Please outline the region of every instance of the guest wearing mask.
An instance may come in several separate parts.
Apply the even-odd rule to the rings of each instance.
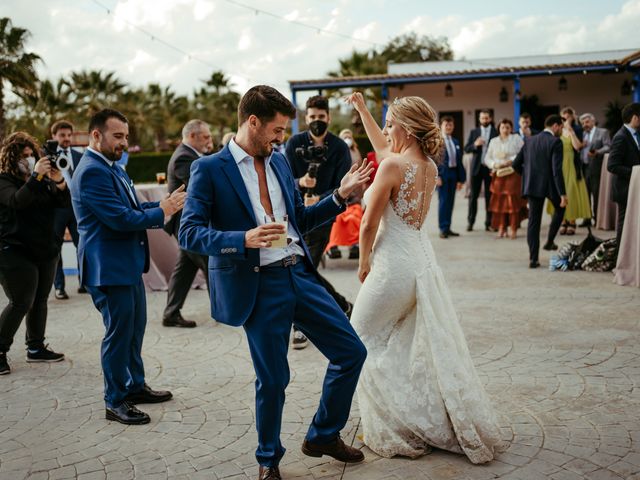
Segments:
[[[522,186],[521,176],[513,170],[512,163],[523,146],[524,142],[519,135],[512,134],[513,125],[510,119],[503,119],[498,126],[499,136],[494,138],[490,141],[484,164],[492,171],[490,210],[492,214],[492,226],[498,230],[498,239],[507,236],[507,225],[510,227],[510,239],[517,239],[517,230],[522,219],[521,213],[525,204],[521,196]]]
[[[16,132],[5,138],[0,151],[0,281],[9,302],[0,315],[0,375],[11,373],[7,354],[22,320],[26,315],[27,362],[57,362],[64,359],[64,355],[50,350],[45,342],[45,332],[47,316],[47,301],[53,282],[60,249],[60,239],[55,235],[54,225],[55,209],[66,208],[70,205],[70,198],[65,179],[60,171],[54,168],[47,157],[38,159],[40,150],[36,139],[23,132]]]

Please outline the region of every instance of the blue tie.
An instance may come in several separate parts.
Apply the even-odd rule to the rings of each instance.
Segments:
[[[634,134],[636,142],[637,147],[640,149],[640,132],[636,131],[635,130]]]
[[[132,188],[127,180],[123,174],[124,172],[114,161],[110,167],[114,169],[115,173],[120,179],[124,185],[129,195],[131,201],[133,202],[134,206],[138,206],[138,203]]]

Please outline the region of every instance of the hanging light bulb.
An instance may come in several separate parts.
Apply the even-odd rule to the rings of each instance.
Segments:
[[[452,97],[453,95],[453,89],[450,83],[447,83],[445,87],[445,92],[444,90],[445,97]]]
[[[565,77],[563,76],[562,76],[559,81],[558,84],[558,89],[561,91],[566,91],[568,87],[568,83]]]

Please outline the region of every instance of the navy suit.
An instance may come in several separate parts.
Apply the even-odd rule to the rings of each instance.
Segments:
[[[561,196],[565,196],[565,185],[562,171],[563,155],[562,141],[546,130],[539,134],[528,139],[513,162],[513,168],[523,176],[523,197],[528,198],[529,208],[529,215],[527,237],[530,253],[530,261],[538,262],[540,230],[545,197],[549,199],[555,208],[548,234],[547,243],[553,242],[563,220],[565,208],[560,206]]]
[[[62,245],[64,238],[65,229],[68,229],[74,245],[77,250],[78,244],[78,237],[77,224],[72,206],[56,209],[54,213],[54,231],[56,236]],[[62,256],[61,254],[56,269],[54,281],[54,287],[56,290],[65,289],[65,278],[63,268]],[[69,176],[72,178],[82,156],[80,152],[70,149],[72,166],[72,169],[68,170]]]
[[[179,240],[181,248],[209,256],[209,277],[212,317],[225,325],[244,326],[256,374],[256,422],[258,433],[257,461],[264,466],[277,466],[285,451],[279,439],[286,387],[289,381],[287,354],[290,331],[293,322],[330,361],[325,378],[320,404],[307,434],[307,439],[313,443],[328,443],[334,440],[347,421],[353,395],[366,354],[365,348],[336,302],[321,285],[307,247],[302,239],[304,233],[331,219],[345,209],[336,205],[331,194],[312,207],[305,207],[288,163],[282,154],[274,152],[269,163],[276,176],[283,195],[290,224],[298,236],[305,254],[304,260],[291,267],[260,266],[260,250],[244,246],[245,232],[258,226],[242,175],[227,145],[220,153],[198,159],[192,164],[187,199],[181,221]]]
[[[438,174],[442,184],[438,189],[439,201],[438,219],[440,232],[445,233],[450,230],[452,214],[454,206],[457,183],[464,183],[466,180],[466,175],[462,159],[462,150],[457,139],[451,137],[456,151],[456,167],[449,167],[449,154],[445,147],[442,163],[438,165]]]
[[[164,222],[164,213],[157,202],[139,204],[136,198],[133,184],[124,170],[115,164],[111,166],[103,159],[90,151],[86,151],[75,173],[72,188],[72,202],[78,225],[79,237],[78,258],[81,280],[91,295],[95,306],[102,314],[106,332],[102,344],[101,357],[105,383],[105,401],[107,408],[119,407],[126,395],[141,390],[144,384],[144,370],[141,354],[142,343],[146,324],[146,301],[142,275],[149,267],[149,250],[146,228],[161,228]]]

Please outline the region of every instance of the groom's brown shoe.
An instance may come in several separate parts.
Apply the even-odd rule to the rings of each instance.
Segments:
[[[313,457],[322,457],[324,454],[330,456],[337,460],[347,463],[357,463],[364,460],[364,454],[359,449],[346,445],[339,436],[334,442],[327,444],[314,444],[304,440],[301,450],[305,455]]]
[[[265,467],[261,465],[259,467],[259,475],[258,480],[282,480],[278,467]]]

